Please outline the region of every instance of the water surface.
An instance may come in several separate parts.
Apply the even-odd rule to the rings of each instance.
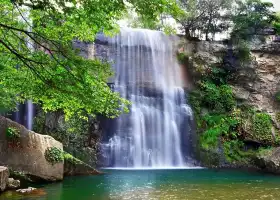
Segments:
[[[40,196],[27,197],[4,196],[0,196],[0,200],[14,199],[17,200],[280,200],[280,177],[271,175],[266,175],[258,173],[252,173],[233,171],[220,171],[204,169],[196,169],[180,170],[144,170],[140,171],[130,170],[106,170],[107,174],[98,176],[73,177],[69,178],[60,183],[50,184],[41,186],[45,193]]]

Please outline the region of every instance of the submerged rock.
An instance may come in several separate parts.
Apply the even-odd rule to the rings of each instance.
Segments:
[[[19,189],[15,191],[22,194],[30,194],[30,193],[35,191],[36,189],[37,191],[37,188],[29,187],[25,189]]]
[[[20,181],[18,180],[14,180],[13,178],[9,178],[8,181],[8,189],[16,189],[20,187]]]
[[[50,148],[55,148],[63,150],[62,144],[51,137],[46,135],[41,135],[27,129],[23,126],[11,120],[4,117],[0,116],[0,165],[7,165],[13,170],[19,171],[35,180],[52,181],[57,181],[63,179],[63,161],[55,163],[51,163],[46,160],[45,155],[46,150]],[[12,134],[8,135],[8,129]]]
[[[9,171],[7,167],[0,166],[0,192],[4,191],[6,189],[8,181],[9,173]]]

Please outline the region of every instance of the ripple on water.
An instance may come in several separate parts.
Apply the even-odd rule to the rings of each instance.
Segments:
[[[46,185],[42,187],[47,194],[43,196],[18,198],[14,197],[0,196],[0,200],[90,200],[280,200],[280,181],[279,177],[266,175],[229,171],[218,171],[205,169],[203,170],[155,170],[137,171],[109,170],[106,174],[99,176],[75,177],[65,179],[63,182]]]

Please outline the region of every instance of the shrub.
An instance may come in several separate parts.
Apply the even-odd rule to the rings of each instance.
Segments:
[[[207,73],[204,74],[203,79],[205,81],[211,82],[215,84],[216,85],[222,85],[227,83],[228,79],[230,79],[230,78],[232,74],[227,70],[223,68],[212,66],[207,69]]]
[[[266,113],[257,113],[253,116],[252,123],[252,132],[254,139],[264,143],[271,143],[273,142],[272,129],[272,121],[270,115],[269,115]]]
[[[55,164],[63,161],[64,159],[63,151],[56,147],[50,147],[46,149],[45,153],[45,157],[48,162],[52,164]]]
[[[6,136],[8,140],[14,141],[20,138],[20,134],[18,130],[17,129],[12,127],[8,127],[6,130]]]
[[[240,152],[243,146],[242,142],[238,140],[240,135],[239,136],[238,128],[241,122],[238,114],[233,113],[229,115],[206,115],[203,117],[204,125],[204,131],[201,136],[200,141],[203,149],[208,150],[220,148],[223,148],[226,157],[228,161],[238,160],[242,157]]]
[[[233,93],[231,87],[227,85],[224,85],[218,86],[212,83],[208,82],[204,82],[201,86],[202,86],[203,96],[203,103],[205,107],[209,108],[215,112],[216,113],[221,113],[228,112],[232,111],[235,105],[235,101]]]
[[[227,161],[231,162],[235,161],[239,161],[243,159],[246,155],[242,150],[244,146],[244,143],[242,141],[238,140],[228,140],[223,143],[223,148],[225,156],[227,160]]]
[[[68,161],[69,163],[76,164],[81,164],[84,163],[80,160],[74,157],[70,154],[66,152],[63,152],[63,155],[64,161]]]

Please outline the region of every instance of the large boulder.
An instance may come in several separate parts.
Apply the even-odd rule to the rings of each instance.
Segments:
[[[50,136],[45,135],[41,135],[27,129],[23,126],[11,120],[4,117],[0,116],[0,165],[5,165],[14,170],[21,172],[30,176],[33,180],[54,181],[63,180],[63,160],[57,163],[47,161],[46,156],[45,158],[46,151],[53,148],[58,149],[62,152],[63,150],[63,145]]]
[[[8,181],[9,175],[9,171],[7,167],[0,166],[0,192],[4,191],[6,189]]]
[[[264,150],[259,153],[256,157],[255,161],[255,165],[263,170],[267,172],[278,174],[280,174],[280,147],[277,148]]]

